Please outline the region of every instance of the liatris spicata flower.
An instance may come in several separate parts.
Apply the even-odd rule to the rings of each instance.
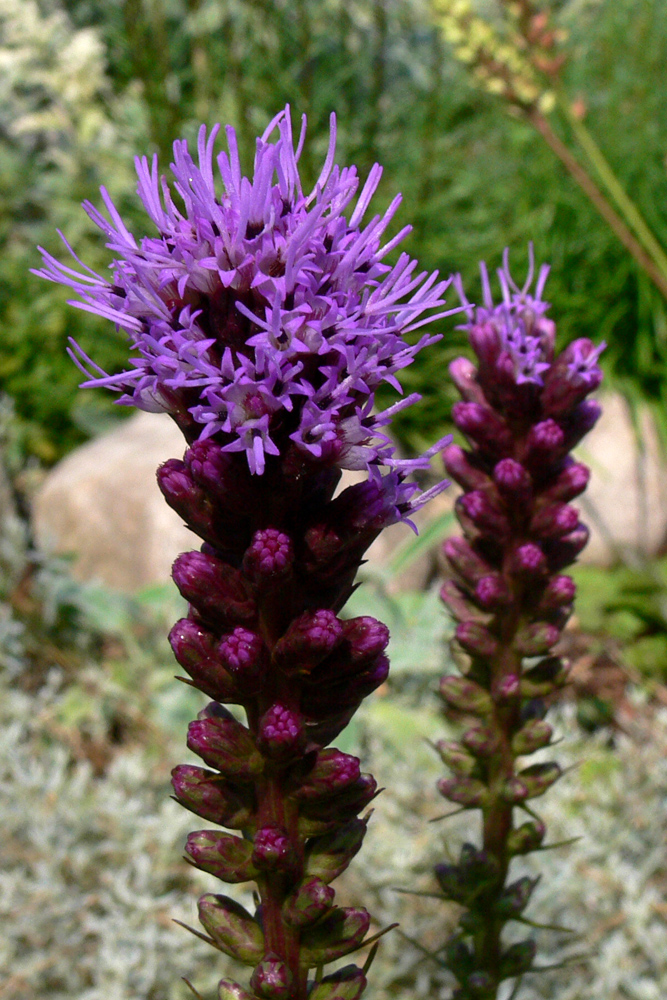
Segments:
[[[442,597],[457,621],[456,643],[466,655],[463,676],[444,676],[439,690],[445,702],[470,722],[460,741],[441,741],[436,748],[452,775],[439,781],[439,792],[462,810],[482,810],[481,846],[464,843],[458,863],[437,865],[436,874],[444,898],[466,907],[446,950],[446,964],[458,979],[457,1000],[496,1000],[500,983],[532,970],[536,946],[531,938],[506,945],[501,934],[507,921],[521,921],[537,880],[524,876],[510,882],[511,859],[542,848],[546,828],[531,806],[562,774],[556,762],[524,765],[523,758],[550,745],[553,730],[545,720],[545,700],[566,682],[567,665],[552,651],[571,612],[575,593],[574,581],[562,572],[586,545],[588,533],[571,501],[585,490],[590,471],[569,455],[601,413],[598,404],[586,398],[601,382],[598,358],[602,348],[580,339],[554,357],[555,327],[541,298],[549,267],[541,267],[534,292],[532,246],[528,279],[521,290],[511,280],[506,253],[499,275],[503,301],[494,306],[486,269],[482,264],[483,306],[472,309],[457,278],[457,288],[470,316],[466,329],[478,363],[460,357],[451,364],[451,374],[464,400],[453,407],[453,421],[468,441],[469,451],[452,444],[445,451],[446,470],[464,488],[455,508],[464,536],[447,540],[443,548],[452,574],[442,587]]]
[[[170,632],[171,647],[192,684],[214,700],[189,727],[188,746],[207,766],[177,766],[172,777],[177,800],[208,822],[241,833],[240,837],[211,828],[191,834],[185,850],[194,865],[228,883],[256,881],[260,906],[253,915],[227,895],[207,894],[200,901],[200,917],[211,945],[253,968],[249,990],[223,979],[219,1000],[357,1000],[365,987],[365,971],[352,965],[309,984],[308,973],[367,944],[370,916],[365,909],[336,907],[331,882],[346,868],[362,844],[368,817],[358,818],[376,794],[376,783],[356,758],[328,747],[359,706],[387,677],[387,628],[371,618],[340,619],[364,552],[385,526],[405,519],[446,486],[444,481],[421,495],[407,474],[426,467],[442,441],[419,459],[401,460],[383,429],[414,394],[383,413],[374,413],[375,390],[384,381],[400,389],[395,374],[437,337],[424,335],[411,345],[403,337],[443,313],[445,282],[421,272],[405,253],[392,267],[384,260],[408,230],[381,244],[399,202],[361,226],[382,171],[375,165],[348,218],[344,215],[359,187],[355,169],[334,167],[335,121],[325,165],[311,194],[303,194],[297,166],[304,131],[294,152],[288,108],[273,120],[257,144],[253,180],[242,177],[233,129],[227,129],[229,151],[216,158],[223,184],[215,187],[212,150],[218,129],[200,131],[198,165],[183,142],[174,143],[173,191],[145,159],[137,162],[140,196],[159,233],[137,242],[102,191],[111,222],[89,204],[85,206],[115,254],[111,282],[85,268],[78,273],[44,253],[43,277],[69,285],[81,297],[78,306],[105,317],[127,332],[136,353],[130,371],[108,375],[73,346],[74,357],[89,369],[86,384],[120,390],[120,402],[171,414],[189,443],[183,460],[168,460],[157,473],[165,498],[203,542],[200,550],[180,555],[172,576],[191,608]],[[343,469],[367,470],[368,478],[333,497]],[[222,704],[243,706],[245,723]]]

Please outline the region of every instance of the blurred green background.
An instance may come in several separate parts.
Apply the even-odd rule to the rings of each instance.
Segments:
[[[427,268],[462,272],[471,297],[478,295],[478,259],[498,266],[503,247],[510,246],[516,275],[524,274],[527,241],[534,240],[538,259],[553,263],[548,289],[562,341],[581,335],[607,339],[606,367],[634,393],[661,404],[667,332],[665,301],[530,124],[499,98],[478,88],[442,38],[427,0],[0,0],[0,388],[13,397],[26,451],[49,463],[123,413],[105,394],[76,392],[78,373],[64,353],[71,335],[104,366],[123,366],[125,342],[105,323],[66,305],[67,294],[28,273],[39,261],[36,244],[63,255],[56,230],[61,228],[86,263],[102,270],[110,259],[97,232],[78,205],[85,197],[99,203],[98,185],[105,184],[138,235],[147,224],[134,193],[133,154],[158,152],[165,170],[174,138],[195,136],[199,122],[229,122],[238,129],[245,165],[250,168],[254,138],[285,103],[308,116],[309,136],[301,162],[306,180],[314,178],[326,148],[329,113],[335,109],[339,122],[338,161],[357,163],[363,176],[376,159],[386,168],[376,205],[379,209],[399,190],[405,199],[396,224],[412,223],[415,230],[404,246]],[[533,6],[546,9],[563,34],[561,85],[659,241],[667,244],[667,20],[662,0],[553,0]],[[446,421],[452,399],[444,367],[459,339],[451,320],[441,323],[445,339],[406,373],[405,382],[426,394],[429,404],[405,414],[398,430],[405,443],[417,447]],[[476,5],[492,24],[509,4],[487,0]],[[554,129],[568,139],[561,112],[550,115]]]

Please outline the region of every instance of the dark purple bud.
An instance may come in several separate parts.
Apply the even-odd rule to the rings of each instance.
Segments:
[[[186,670],[192,679],[193,684],[210,697],[218,701],[237,702],[239,693],[234,678],[226,671],[215,653],[215,641],[213,636],[198,623],[188,619],[181,619],[173,627],[169,635],[169,640],[177,660]]]
[[[316,763],[293,796],[300,800],[307,800],[327,798],[356,783],[360,776],[360,764],[359,759],[334,748],[329,748],[318,751]]]
[[[602,408],[599,403],[593,400],[588,400],[580,404],[576,408],[569,416],[565,423],[566,433],[566,447],[568,451],[574,448],[596,424],[602,412]]]
[[[321,965],[334,961],[357,949],[363,941],[370,925],[370,914],[363,908],[344,908],[334,907],[317,923],[302,930],[300,941],[300,959],[303,965],[310,967]],[[341,995],[334,992],[333,996]]]
[[[158,468],[157,473],[158,485],[168,504],[186,522],[188,526],[203,538],[214,538],[213,513],[211,502],[202,489],[195,484],[185,463],[175,459],[170,459]]]
[[[455,631],[455,637],[464,650],[472,656],[487,658],[493,656],[498,647],[498,640],[489,630],[478,622],[460,622]]]
[[[286,673],[301,673],[308,674],[342,641],[344,634],[343,625],[332,611],[325,609],[306,612],[292,622],[284,635],[279,639],[272,653],[273,662]]]
[[[553,728],[546,722],[539,719],[535,719],[529,721],[519,732],[515,734],[512,740],[512,751],[517,756],[530,754],[543,747],[549,745],[553,734]]]
[[[447,703],[454,708],[471,714],[483,716],[492,714],[494,706],[490,694],[478,684],[466,678],[449,675],[441,679],[439,688],[440,694]]]
[[[514,553],[512,559],[512,570],[516,575],[531,578],[542,576],[547,570],[547,558],[539,545],[532,543],[525,543],[517,548]]]
[[[201,713],[199,718],[189,724],[187,744],[191,751],[199,756],[210,766],[215,768],[227,776],[236,776],[241,779],[248,779],[260,773],[263,767],[262,757],[256,750],[249,730],[230,715],[223,715],[220,711],[221,707],[214,704]]]
[[[477,761],[462,746],[458,741],[450,740],[440,740],[435,744],[435,748],[443,763],[452,770],[455,774],[463,776],[471,776],[477,767]]]
[[[302,927],[315,922],[333,906],[335,895],[334,889],[315,876],[304,879],[299,885],[287,898],[283,906],[283,915],[286,922],[292,926]]]
[[[468,526],[468,521],[479,531],[485,534],[492,535],[495,539],[502,540],[509,535],[510,527],[509,522],[505,514],[494,505],[488,493],[482,490],[475,490],[458,497],[455,503],[455,510],[458,518],[465,530]]]
[[[523,770],[519,773],[518,778],[527,790],[527,798],[532,798],[539,797],[561,777],[562,771],[559,765],[554,762],[549,763],[535,764]]]
[[[540,847],[546,834],[546,828],[544,824],[541,820],[536,819],[523,824],[510,832],[507,843],[509,855],[523,855],[536,850]]]
[[[566,608],[573,604],[576,593],[576,585],[571,577],[563,575],[557,575],[549,580],[538,605],[537,613],[545,615],[561,608]]]
[[[330,833],[312,839],[307,843],[304,871],[305,876],[315,876],[328,885],[335,880],[348,866],[360,848],[366,831],[368,816],[364,819],[354,818]]]
[[[390,635],[389,630],[385,624],[369,616],[359,616],[342,622],[343,634],[345,640],[349,643],[351,659],[355,664],[374,659],[385,650],[389,642]]]
[[[488,475],[476,467],[470,460],[471,456],[457,445],[453,444],[447,447],[443,453],[443,458],[446,471],[454,480],[466,490],[471,490],[488,487],[489,483]]]
[[[500,416],[487,405],[473,402],[457,402],[452,408],[452,417],[456,426],[468,439],[482,450],[491,454],[503,454],[512,449],[512,433]]]
[[[558,539],[545,543],[545,550],[551,571],[561,570],[572,563],[587,544],[589,536],[589,530],[581,521],[572,532]]]
[[[468,359],[463,357],[459,357],[451,362],[449,366],[449,373],[457,389],[465,401],[483,403],[485,402],[484,394],[477,381],[477,370],[473,363]]]
[[[502,495],[511,500],[525,502],[532,494],[532,479],[528,471],[518,462],[511,458],[506,458],[497,463],[493,471],[493,476],[495,483]]]
[[[550,694],[567,683],[569,672],[569,665],[559,657],[553,656],[543,660],[524,674],[522,678],[522,696],[528,698],[539,698]]]
[[[217,947],[226,954],[245,964],[256,965],[264,955],[264,938],[261,928],[245,908],[230,898],[223,895],[206,894],[200,898],[198,907],[200,921]]]
[[[484,608],[490,610],[495,610],[510,601],[511,595],[504,579],[499,573],[492,573],[481,578],[477,583],[475,590],[475,600]]]
[[[230,980],[220,980],[218,987],[218,1000],[256,1000],[256,996],[244,989],[238,984]]]
[[[493,755],[497,751],[499,744],[498,738],[494,731],[489,727],[485,726],[476,726],[467,730],[463,735],[460,742],[476,757],[483,758],[487,758]]]
[[[270,952],[263,959],[255,969],[250,981],[250,985],[256,995],[266,1000],[289,1000],[292,995],[292,975],[287,965],[276,955]]]
[[[483,603],[477,599],[477,594],[475,593],[475,603],[462,588],[451,579],[446,579],[440,590],[440,598],[449,609],[455,619],[459,621],[472,621],[484,624],[489,621],[489,614],[485,611],[480,609],[477,605]]]
[[[277,871],[286,872],[290,870],[298,860],[295,856],[293,847],[285,830],[276,826],[265,826],[258,829],[254,838],[254,850],[251,844],[252,860],[256,866],[263,871]]]
[[[211,874],[224,881],[231,883],[240,883],[256,878],[258,870],[254,864],[252,844],[246,839],[220,833],[219,831],[206,830],[190,833],[187,838],[185,852],[192,860],[196,867]]]
[[[250,689],[254,689],[264,672],[266,664],[266,650],[261,636],[238,625],[233,631],[222,639],[217,648],[217,655],[231,676],[235,678],[244,691],[248,693]]]
[[[495,678],[492,685],[492,699],[498,704],[506,704],[515,700],[520,697],[520,679],[518,675],[514,674],[508,674],[501,677]]]
[[[217,504],[224,509],[234,511],[247,518],[249,510],[248,474],[242,464],[235,460],[233,455],[223,451],[222,447],[210,439],[195,441],[189,448],[185,455],[185,461],[195,482],[201,486]]]
[[[547,653],[555,644],[560,637],[560,630],[554,624],[547,622],[535,622],[525,626],[519,630],[515,639],[517,651],[523,656],[535,656]]]
[[[555,501],[568,502],[583,493],[590,479],[590,470],[584,464],[568,459],[565,466],[553,482],[542,494],[542,499],[549,501]]]
[[[239,624],[250,621],[255,617],[256,609],[254,601],[247,595],[241,574],[230,565],[207,553],[194,551],[181,554],[176,560],[172,569],[172,576],[182,596],[204,615],[231,624]]]
[[[483,782],[469,777],[459,776],[447,779],[443,778],[438,780],[437,787],[440,794],[449,801],[453,802],[467,808],[479,808],[485,805],[489,798],[489,790]]]
[[[245,574],[256,584],[285,576],[291,569],[294,559],[293,545],[289,536],[275,528],[264,528],[256,532],[251,543],[244,556],[243,567]]]
[[[251,803],[218,774],[193,765],[179,765],[172,772],[172,784],[176,798],[184,807],[207,820],[232,829],[245,829],[249,824],[253,812]]]
[[[575,508],[563,503],[555,503],[542,506],[533,517],[530,524],[530,532],[544,538],[555,538],[568,534],[574,530],[579,522],[579,513]]]
[[[359,1000],[365,990],[367,983],[363,970],[353,965],[348,965],[317,982],[309,994],[309,1000]]]
[[[443,545],[443,553],[455,573],[467,582],[474,586],[480,578],[493,572],[492,568],[475,550],[467,540],[457,536],[447,539]]]
[[[529,939],[522,942],[518,942],[511,945],[502,953],[500,964],[500,980],[522,976],[531,969],[537,950],[536,941]]]
[[[490,323],[477,323],[468,330],[468,335],[471,346],[482,364],[486,367],[494,366],[501,349],[501,343],[499,334],[495,326]]]
[[[357,782],[333,796],[317,800],[302,800],[299,804],[300,830],[303,822],[303,828],[308,830],[305,836],[315,836],[332,832],[343,823],[355,818],[378,794],[377,783],[371,774],[361,774]]]
[[[531,470],[541,471],[544,466],[553,462],[563,450],[565,442],[565,434],[562,428],[552,419],[550,418],[534,425],[528,433],[524,463]]]
[[[258,731],[258,744],[263,753],[270,758],[283,761],[301,753],[305,745],[305,736],[303,720],[299,712],[277,702],[266,711],[259,724]]]

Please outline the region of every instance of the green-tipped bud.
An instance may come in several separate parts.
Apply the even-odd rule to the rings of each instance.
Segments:
[[[478,622],[470,621],[462,621],[457,627],[455,633],[456,639],[465,651],[474,657],[490,658],[498,649],[498,641],[488,628]]]
[[[448,779],[442,778],[437,783],[438,790],[443,797],[466,808],[480,808],[488,801],[489,791],[486,785],[481,781],[468,777],[462,776]]]
[[[439,740],[435,745],[438,754],[445,765],[458,775],[471,777],[477,765],[476,759],[469,754],[458,741],[448,740]]]
[[[508,853],[511,855],[524,855],[538,849],[541,845],[546,834],[546,828],[544,824],[541,820],[533,820],[525,823],[510,832],[507,842]]]
[[[252,863],[253,844],[245,839],[211,830],[203,830],[189,834],[186,843],[186,853],[192,860],[196,867],[211,874],[228,883],[239,883],[256,878],[259,869]]]
[[[216,703],[212,703],[198,715],[197,720],[189,724],[187,746],[208,764],[228,776],[247,780],[260,773],[264,765],[263,758],[254,745],[250,732],[225,709]]]
[[[309,1000],[359,1000],[365,990],[367,982],[363,970],[353,965],[349,965],[324,978],[313,986],[312,990],[309,994]]]
[[[332,907],[336,891],[319,878],[313,876],[303,880],[299,885],[287,898],[283,906],[283,916],[286,922],[292,926],[302,927],[315,922]]]
[[[257,1000],[256,996],[250,993],[238,984],[230,980],[225,979],[220,981],[218,987],[218,1000]]]
[[[530,754],[543,747],[547,746],[550,742],[553,733],[553,729],[547,722],[537,719],[532,719],[512,738],[512,749],[514,754],[518,756]]]
[[[476,715],[484,716],[492,714],[493,708],[493,702],[488,692],[475,682],[465,678],[451,675],[442,678],[440,685],[440,693],[443,699],[451,706],[461,711]]]
[[[521,914],[527,906],[533,891],[537,883],[537,879],[532,879],[526,876],[519,879],[506,888],[495,906],[495,912],[504,920],[509,920]]]
[[[289,1000],[292,992],[293,977],[286,963],[273,953],[268,953],[255,969],[251,978],[250,984],[256,995],[264,1000]]]
[[[253,813],[251,800],[252,796],[246,787],[234,785],[216,773],[193,765],[179,765],[172,772],[172,783],[176,799],[186,808],[205,819],[231,829],[244,829],[251,825]]]
[[[516,637],[516,647],[521,656],[535,656],[545,654],[553,647],[560,637],[560,631],[557,626],[548,622],[534,622],[521,629]]]
[[[519,976],[524,974],[531,969],[536,953],[536,945],[535,941],[531,939],[513,944],[505,950],[501,958],[500,967],[500,979],[502,980]]]
[[[265,949],[263,933],[259,925],[242,905],[223,895],[206,894],[200,898],[198,906],[200,921],[218,949],[246,965],[256,966],[261,960]]]
[[[518,778],[528,790],[527,798],[532,798],[539,797],[561,777],[562,771],[559,765],[554,762],[532,765],[519,773]]]
[[[471,728],[464,733],[461,739],[461,743],[468,749],[470,753],[479,758],[487,758],[492,756],[498,750],[499,742],[497,735],[490,727],[482,725]]]
[[[529,792],[527,787],[520,778],[514,776],[505,780],[500,787],[500,795],[505,801],[515,805],[525,801],[529,796]]]
[[[344,753],[334,748],[326,748],[318,752],[316,763],[303,781],[298,789],[293,793],[294,797],[302,801],[309,801],[329,797],[355,784],[360,776],[360,763],[358,758]]]
[[[364,908],[341,908],[335,907],[317,924],[302,931],[300,959],[302,965],[312,967],[334,961],[354,950],[362,943],[370,924],[370,914]]]
[[[567,682],[569,671],[569,665],[559,657],[553,656],[543,660],[524,674],[521,683],[521,693],[523,697],[530,698],[547,696],[557,689],[564,686]]]
[[[304,869],[305,875],[317,877],[327,884],[331,882],[345,870],[360,848],[366,831],[367,819],[354,818],[344,825],[324,836],[313,838],[307,845]]]

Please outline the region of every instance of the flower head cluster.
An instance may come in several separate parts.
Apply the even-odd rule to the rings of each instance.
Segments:
[[[442,294],[449,282],[416,270],[416,262],[403,252],[393,266],[384,261],[411,228],[381,242],[401,200],[398,195],[383,214],[361,224],[383,172],[375,165],[347,218],[360,183],[355,169],[334,166],[336,127],[332,116],[328,155],[313,191],[304,194],[297,166],[306,124],[294,149],[289,108],[275,117],[257,143],[253,179],[242,176],[234,129],[226,128],[229,152],[213,157],[218,128],[200,130],[196,163],[185,140],[174,143],[173,186],[158,174],[157,160],[137,159],[138,193],[158,233],[138,241],[126,227],[105,190],[101,191],[111,221],[88,202],[86,212],[105,234],[114,255],[111,282],[84,266],[79,273],[45,253],[41,276],[70,286],[80,298],[72,304],[107,318],[129,334],[135,353],[131,370],[107,375],[74,344],[73,352],[89,378],[83,385],[108,387],[121,393],[120,402],[173,414],[191,440],[216,435],[226,451],[244,451],[251,472],[262,474],[269,456],[279,456],[290,442],[308,457],[354,470],[379,466],[406,471],[427,464],[431,454],[410,463],[399,460],[388,437],[381,430],[396,411],[419,398],[413,394],[380,415],[372,413],[376,389],[384,381],[401,390],[395,374],[438,337],[426,333],[410,346],[403,337],[444,314]],[[214,161],[222,179],[216,183]]]

